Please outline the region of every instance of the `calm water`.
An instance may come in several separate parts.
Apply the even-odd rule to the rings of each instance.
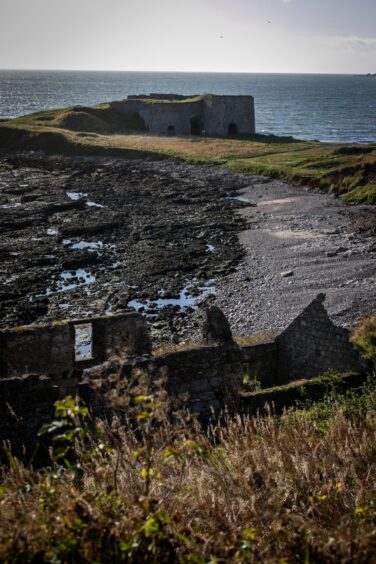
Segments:
[[[252,74],[184,73],[107,72],[0,71],[0,118],[7,118],[47,109],[81,104],[86,105],[123,98],[130,94],[157,92],[170,92],[184,94],[209,92],[219,94],[250,94],[255,97],[256,125],[258,133],[273,133],[277,135],[290,135],[303,139],[318,139],[324,141],[340,141],[361,142],[376,141],[376,78],[366,78],[347,75],[298,75]]]

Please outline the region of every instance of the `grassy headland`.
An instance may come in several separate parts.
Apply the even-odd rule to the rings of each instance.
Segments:
[[[55,154],[104,155],[161,159],[170,158],[227,167],[235,171],[250,174],[257,174],[284,179],[295,184],[302,184],[330,191],[347,201],[376,204],[376,144],[358,145],[331,143],[321,143],[317,141],[299,141],[292,138],[257,135],[246,137],[237,136],[233,138],[152,136],[145,133],[145,126],[137,114],[124,115],[114,111],[107,103],[92,107],[76,107],[33,114],[0,123],[0,147],[12,149],[41,149]]]

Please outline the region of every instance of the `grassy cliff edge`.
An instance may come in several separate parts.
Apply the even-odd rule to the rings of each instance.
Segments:
[[[4,149],[41,150],[55,154],[86,155],[101,155],[132,158],[174,159],[227,167],[235,171],[250,174],[257,174],[283,179],[295,184],[302,184],[333,192],[348,202],[376,204],[376,144],[362,145],[330,143],[321,143],[317,141],[300,141],[292,138],[260,135],[229,138],[153,136],[145,132],[145,124],[137,114],[122,115],[114,110],[106,103],[93,107],[79,106],[65,109],[51,110],[0,122],[0,147]]]

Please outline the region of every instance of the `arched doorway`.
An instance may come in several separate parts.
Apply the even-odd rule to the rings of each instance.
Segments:
[[[190,120],[191,131],[191,135],[201,135],[202,132],[204,128],[204,125],[201,118],[199,117],[195,117]]]
[[[236,124],[234,123],[230,123],[228,126],[228,134],[229,136],[233,136],[238,134],[238,128]]]
[[[172,135],[173,134],[175,133],[175,129],[174,125],[169,125],[167,128],[167,132]]]

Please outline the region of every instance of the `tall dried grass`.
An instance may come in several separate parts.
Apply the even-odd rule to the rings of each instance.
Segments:
[[[368,317],[363,318],[359,323],[355,329],[352,335],[352,341],[361,349],[365,356],[376,364],[376,314]]]
[[[126,397],[118,397],[118,415],[110,422],[87,420],[86,413],[71,400],[61,404],[56,430],[70,433],[63,456],[54,454],[51,466],[36,471],[11,458],[9,467],[2,469],[0,496],[0,560],[6,562],[260,562],[373,562],[376,554],[376,389],[374,381],[366,385],[361,395],[327,400],[310,409],[287,413],[281,417],[226,417],[205,431],[185,413],[175,414],[173,423],[166,415],[164,391],[154,383],[146,389],[142,378]]]

